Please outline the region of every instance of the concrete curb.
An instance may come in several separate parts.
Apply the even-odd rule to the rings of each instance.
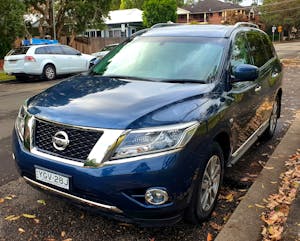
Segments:
[[[267,199],[269,195],[278,191],[279,177],[281,173],[285,171],[284,161],[288,159],[290,155],[294,154],[300,146],[300,112],[298,112],[293,123],[279,144],[266,164],[266,168],[263,169],[260,174],[234,212],[226,224],[216,238],[215,241],[252,241],[261,240],[261,229],[262,223],[260,216],[264,209],[256,206],[255,204],[263,205],[263,199]]]

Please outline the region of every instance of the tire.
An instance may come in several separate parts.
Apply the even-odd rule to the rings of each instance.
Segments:
[[[43,73],[43,77],[47,80],[54,80],[56,77],[56,71],[55,67],[51,64],[47,64],[44,68]]]
[[[218,143],[213,143],[209,157],[201,171],[201,174],[196,182],[190,204],[185,213],[185,219],[189,222],[195,224],[200,223],[208,219],[213,211],[216,205],[219,193],[223,178],[224,172],[224,158],[222,150]]]
[[[262,134],[263,139],[268,140],[272,138],[275,132],[277,124],[278,116],[279,118],[280,104],[280,99],[278,95],[277,95],[274,103],[273,106],[270,118],[269,119],[269,123],[267,128],[263,134],[263,136]]]

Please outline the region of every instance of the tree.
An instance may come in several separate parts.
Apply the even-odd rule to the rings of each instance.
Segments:
[[[61,36],[70,35],[74,38],[75,35],[82,32],[88,28],[98,28],[102,26],[103,22],[103,16],[107,16],[109,10],[111,5],[111,0],[84,0],[86,1],[78,0],[23,0],[31,13],[36,13],[40,14],[40,34],[42,38],[47,34],[54,36],[53,31],[53,4],[54,2],[55,15],[55,19],[56,35],[59,40]]]
[[[300,0],[293,0],[289,1],[283,0],[263,0],[263,4],[260,8],[262,19],[266,24],[269,28],[274,25],[277,26],[281,25],[288,33],[289,37],[293,28],[299,29],[300,27]]]
[[[142,9],[144,2],[144,0],[121,0],[120,9],[128,9],[135,8]]]
[[[23,3],[19,0],[15,0],[3,1],[4,0],[0,1],[0,8],[2,12],[0,16],[0,58],[3,58],[5,55],[11,48],[16,38],[23,35],[25,28],[24,24],[23,15],[25,11],[25,7]]]
[[[243,0],[225,0],[225,2],[230,2],[234,4],[239,4],[243,2]]]
[[[176,0],[145,0],[143,7],[144,12],[143,13],[143,22],[144,26],[149,27],[157,23],[165,23],[169,21],[174,22],[176,22],[177,16],[176,12],[177,8]]]

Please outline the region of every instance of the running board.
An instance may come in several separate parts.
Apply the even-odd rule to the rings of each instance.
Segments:
[[[241,157],[257,140],[264,132],[268,127],[269,123],[269,121],[266,121],[240,146],[231,156],[231,160],[228,162],[227,166],[230,167],[238,161]]]

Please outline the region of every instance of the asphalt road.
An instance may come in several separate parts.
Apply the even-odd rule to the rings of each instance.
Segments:
[[[11,200],[6,200],[0,207],[0,240],[52,240],[62,240],[68,238],[75,240],[148,240],[154,238],[158,240],[206,240],[207,231],[211,227],[206,223],[196,227],[181,223],[165,229],[144,229],[123,225],[117,225],[116,223],[77,209],[67,203],[34,190],[19,179],[11,155],[11,132],[18,109],[25,99],[58,82],[59,81],[44,82],[34,81],[24,83],[12,82],[0,84],[0,180],[0,198],[11,194]],[[227,179],[227,189],[237,190],[251,182],[261,167],[260,164],[266,160],[287,130],[291,123],[295,112],[300,109],[299,95],[300,91],[300,84],[299,77],[300,67],[286,67],[283,85],[284,92],[282,117],[279,122],[275,137],[267,143],[256,143],[233,169]],[[276,48],[280,57],[286,59],[300,59],[300,42],[276,44]],[[22,217],[15,221],[9,222],[3,218],[9,215],[20,215],[24,213],[36,214],[36,220]],[[230,212],[230,206],[221,203],[216,211],[218,213]],[[46,206],[36,202],[40,199],[46,200]],[[226,219],[222,216],[212,219]],[[242,178],[246,182],[239,182]],[[24,229],[24,233],[20,228]]]

